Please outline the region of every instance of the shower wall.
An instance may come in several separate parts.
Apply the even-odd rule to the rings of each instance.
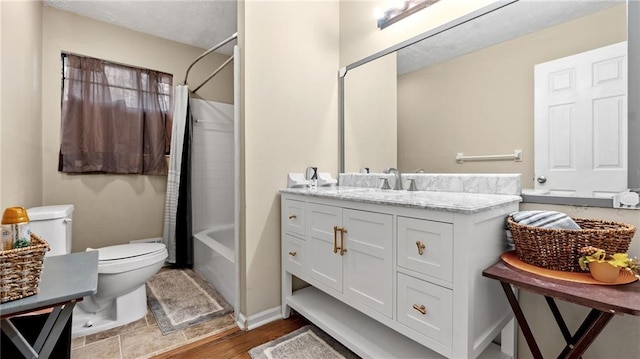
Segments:
[[[233,105],[197,99],[191,99],[190,106],[193,119],[192,160],[192,198],[193,232],[197,233],[205,229],[216,226],[234,223],[234,134]]]

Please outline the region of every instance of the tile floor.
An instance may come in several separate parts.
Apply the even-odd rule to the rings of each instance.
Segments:
[[[96,358],[105,359],[136,359],[149,358],[160,353],[167,351],[208,336],[230,329],[237,328],[232,314],[203,323],[163,336],[150,310],[145,317],[135,322],[109,330],[84,337],[72,338],[71,359],[92,359]]]

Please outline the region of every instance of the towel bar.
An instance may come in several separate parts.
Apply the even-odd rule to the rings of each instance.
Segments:
[[[497,155],[486,155],[466,156],[462,153],[457,153],[456,160],[458,163],[462,163],[465,161],[477,161],[500,160],[513,160],[517,162],[522,161],[522,150],[516,149],[513,154]]]

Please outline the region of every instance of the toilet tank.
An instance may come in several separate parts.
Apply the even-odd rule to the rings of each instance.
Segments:
[[[71,253],[72,237],[72,217],[74,209],[74,205],[54,205],[50,206],[35,207],[27,209],[27,213],[29,218],[31,231],[48,242],[50,249],[45,256],[61,255]]]

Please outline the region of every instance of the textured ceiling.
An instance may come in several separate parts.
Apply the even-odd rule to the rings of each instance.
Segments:
[[[398,51],[398,74],[409,72],[496,44],[516,38],[527,34],[599,11],[612,6],[623,4],[624,0],[597,1],[592,0],[521,0],[447,31],[421,41]]]
[[[111,0],[105,1],[87,0],[83,1],[75,0],[44,0],[45,5],[126,28],[205,49],[210,48],[228,38],[237,31],[237,0],[186,0],[178,1],[156,0],[131,0],[127,1]],[[233,42],[216,51],[230,55],[232,54]]]
[[[113,0],[43,0],[46,5],[112,24],[175,41],[207,49],[219,43],[237,31],[237,0],[131,0],[127,1]],[[625,2],[622,0],[597,1],[593,0],[521,0],[468,23],[398,51],[398,74],[404,73],[508,40]],[[231,56],[234,41],[217,51]]]

